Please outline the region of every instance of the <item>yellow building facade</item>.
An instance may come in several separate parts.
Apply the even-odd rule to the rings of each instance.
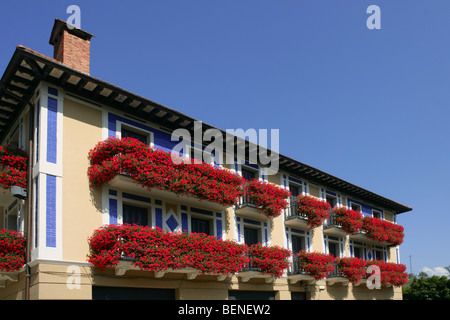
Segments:
[[[170,151],[177,142],[171,141],[171,133],[179,127],[192,132],[195,119],[93,77],[89,73],[88,49],[91,35],[82,30],[68,28],[65,22],[56,19],[50,42],[55,46],[55,57],[49,58],[23,46],[17,48],[2,78],[0,116],[2,146],[13,145],[27,152],[29,161],[27,197],[15,198],[8,189],[0,195],[0,229],[16,230],[27,238],[26,264],[18,270],[0,270],[0,299],[8,300],[83,299],[142,299],[211,300],[246,299],[271,300],[402,299],[401,288],[390,285],[371,290],[365,282],[353,283],[341,276],[317,280],[294,273],[291,265],[279,278],[261,272],[244,270],[230,275],[202,274],[190,269],[170,270],[163,272],[144,271],[126,262],[102,271],[87,261],[90,250],[89,239],[97,228],[111,224],[124,225],[137,212],[151,228],[158,227],[167,232],[205,232],[221,240],[232,240],[240,244],[255,242],[268,246],[278,246],[292,251],[305,250],[309,252],[331,253],[337,257],[357,257],[367,260],[379,259],[387,262],[400,263],[399,246],[371,240],[360,234],[349,234],[328,222],[313,228],[292,214],[293,203],[275,218],[268,218],[251,207],[227,206],[177,195],[167,190],[148,190],[134,183],[130,177],[120,175],[99,187],[91,187],[87,172],[90,165],[88,154],[99,142],[111,137],[138,137],[151,148]],[[355,209],[363,214],[395,223],[397,215],[412,210],[406,206],[356,186],[280,154],[279,173],[265,176],[262,164],[222,163],[222,167],[242,176],[249,176],[272,183],[294,194],[310,195],[336,206]],[[204,124],[203,131],[214,128]],[[57,54],[62,50],[66,55]]]

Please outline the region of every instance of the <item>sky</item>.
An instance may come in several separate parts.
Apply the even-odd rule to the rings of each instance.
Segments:
[[[138,94],[221,129],[278,129],[280,153],[410,207],[414,210],[400,215],[396,221],[405,228],[405,239],[400,248],[401,263],[405,264],[410,272],[442,273],[443,267],[450,265],[449,233],[450,229],[450,209],[443,204],[450,199],[450,107],[450,1],[446,0],[246,0],[74,1],[9,1],[2,4],[0,11],[0,28],[3,32],[0,47],[0,72],[3,73],[17,45],[23,45],[51,57],[54,49],[48,42],[55,17],[67,21],[72,15],[66,11],[71,4],[81,8],[81,28],[95,35],[91,42],[91,75]],[[373,11],[366,12],[370,5],[378,5],[380,29],[369,29],[366,21],[373,22]]]

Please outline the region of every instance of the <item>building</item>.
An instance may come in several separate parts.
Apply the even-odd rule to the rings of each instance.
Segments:
[[[290,192],[289,205],[281,210],[281,214],[271,217],[264,215],[255,206],[242,202],[232,205],[177,195],[173,190],[146,189],[133,182],[129,174],[138,166],[128,167],[128,176],[123,167],[109,180],[94,187],[87,172],[92,165],[88,156],[93,149],[109,137],[134,138],[151,148],[171,151],[176,143],[170,140],[173,130],[183,128],[194,134],[195,119],[89,75],[91,34],[69,26],[63,21],[56,19],[49,42],[54,46],[54,58],[47,57],[23,46],[18,46],[1,79],[0,86],[0,138],[3,169],[0,181],[5,189],[0,195],[0,229],[16,230],[28,240],[15,247],[0,241],[0,286],[0,299],[97,299],[126,297],[176,299],[314,299],[402,299],[401,288],[394,283],[384,283],[380,289],[371,289],[360,279],[351,282],[338,268],[318,280],[298,267],[296,255],[288,258],[288,267],[282,267],[280,276],[262,271],[261,266],[252,260],[242,260],[246,267],[231,273],[209,272],[203,273],[191,267],[170,268],[163,270],[142,270],[125,256],[113,267],[102,269],[88,261],[91,247],[90,239],[102,225],[142,224],[160,228],[167,233],[181,231],[188,235],[199,231],[213,236],[220,246],[226,240],[238,245],[233,250],[262,243],[264,247],[276,248],[278,256],[273,258],[285,261],[280,248],[296,252],[315,252],[370,261],[377,260],[399,265],[399,241],[368,236],[369,230],[344,231],[342,220],[339,224],[333,215],[311,227],[311,217],[304,218],[296,208],[296,196],[308,195],[331,206],[324,212],[329,214],[331,207],[355,210],[362,215],[355,220],[361,221],[365,217],[384,222],[402,239],[402,232],[396,223],[396,215],[410,211],[409,207],[369,191],[283,155],[279,155],[279,173],[265,176],[263,166],[249,163],[219,164],[211,162],[213,169],[272,185]],[[25,265],[18,266],[8,261],[8,250],[19,250],[20,245],[25,246]],[[20,173],[10,170],[25,157],[14,147],[24,150],[29,159]],[[202,134],[213,127],[203,123]],[[115,150],[117,159],[128,153]],[[1,239],[15,236],[4,232]],[[255,146],[245,143],[247,152]],[[142,167],[149,168],[150,164],[145,162]]]

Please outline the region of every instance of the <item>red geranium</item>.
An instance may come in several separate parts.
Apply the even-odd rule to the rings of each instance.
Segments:
[[[335,269],[333,263],[334,259],[333,255],[316,252],[308,252],[302,249],[297,255],[299,267],[312,276],[317,280],[323,279]]]
[[[244,269],[249,263],[250,256],[252,265],[257,267],[264,273],[279,277],[288,266],[287,258],[290,254],[289,250],[276,247],[264,247],[260,245],[248,246],[244,244],[239,244],[233,241],[217,239],[216,237],[195,233],[175,233],[165,232],[158,228],[154,229],[148,226],[128,225],[111,225],[98,228],[89,240],[90,250],[88,261],[101,270],[110,267],[114,267],[120,260],[122,256],[133,258],[133,264],[142,270],[153,271],[163,271],[169,269],[195,268],[202,274],[234,274]]]
[[[395,245],[400,245],[403,241],[404,235],[403,230],[405,229],[401,226],[386,220],[382,220],[378,218],[372,217],[364,217],[362,229],[366,232],[366,236],[375,241],[382,242],[386,242]]]
[[[12,271],[19,270],[25,263],[25,245],[26,241],[24,237],[19,233],[15,231],[5,229],[0,231],[0,271]]]
[[[390,284],[397,287],[401,287],[406,283],[408,279],[408,274],[404,271],[406,271],[406,266],[402,264],[381,261],[381,260],[367,261],[367,266],[374,265],[378,266],[380,269],[381,277],[380,281],[382,286],[386,286]]]
[[[344,207],[337,207],[332,209],[332,214],[333,212],[335,222],[341,226],[343,230],[350,234],[354,234],[361,228],[363,224],[362,219],[362,214],[358,211],[352,209],[348,209]]]
[[[304,195],[300,195],[296,197],[297,211],[300,215],[305,215],[308,219],[308,225],[313,227],[317,227],[321,225],[330,215],[331,206],[328,202],[318,199],[312,196]]]
[[[366,261],[362,259],[354,257],[345,257],[341,258],[336,258],[335,261],[339,270],[350,282],[355,283],[359,282],[362,279],[366,272]]]
[[[99,186],[111,180],[118,174],[125,174],[135,180],[135,182],[150,190],[153,188],[169,190],[177,194],[196,197],[201,199],[226,205],[234,205],[242,194],[241,186],[244,180],[239,176],[225,169],[219,169],[205,163],[196,164],[191,160],[184,159],[188,162],[174,163],[172,159],[172,154],[161,150],[153,150],[137,140],[132,138],[119,139],[115,138],[110,138],[101,142],[88,153],[91,164],[88,170],[89,180],[92,187]]]
[[[8,189],[12,186],[18,186],[23,188],[27,188],[27,178],[28,156],[24,151],[8,146],[4,148],[0,146],[0,163],[1,167],[0,174],[0,184],[4,189]]]
[[[243,188],[248,200],[253,204],[258,207],[259,211],[267,216],[271,218],[279,216],[282,212],[282,210],[286,209],[289,205],[288,200],[290,196],[290,192],[272,183],[268,182],[262,181],[255,179],[256,180],[247,181]]]

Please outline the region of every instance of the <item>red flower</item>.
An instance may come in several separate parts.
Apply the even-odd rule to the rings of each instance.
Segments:
[[[334,216],[334,220],[349,234],[353,234],[360,230],[363,224],[362,219],[362,214],[358,211],[350,209],[344,207],[336,208],[331,209]]]
[[[366,236],[375,241],[382,242],[386,242],[390,243],[394,245],[399,245],[403,242],[404,234],[404,228],[401,226],[393,223],[389,221],[383,220],[373,217],[364,217],[362,229],[366,232]]]
[[[309,252],[302,250],[297,254],[298,264],[299,262],[299,267],[312,276],[317,280],[325,278],[329,273],[333,272],[334,268],[333,262],[334,258],[332,254],[325,254],[317,252]]]
[[[19,233],[14,231],[8,230],[0,230],[0,270],[7,271],[12,271],[19,270],[25,263],[25,245],[26,241],[24,237]]]
[[[269,182],[265,182],[255,179],[256,180],[247,181],[243,188],[248,200],[253,204],[258,207],[259,211],[267,216],[271,218],[279,216],[282,212],[282,210],[286,209],[289,205],[288,201],[290,194],[290,192],[276,185]]]
[[[308,219],[308,225],[313,227],[317,227],[321,225],[330,215],[331,206],[328,202],[318,199],[312,196],[304,195],[300,195],[296,197],[297,211],[298,214],[306,216]]]
[[[249,247],[245,244],[241,245],[233,241],[216,239],[216,237],[203,234],[191,233],[173,233],[165,232],[158,228],[154,229],[148,226],[126,225],[109,225],[96,230],[89,240],[90,250],[88,261],[101,270],[110,267],[114,267],[124,255],[134,259],[133,264],[142,270],[155,271],[161,271],[171,269],[193,268],[199,270],[203,274],[234,274],[244,269],[250,262],[248,252],[252,258],[252,264],[260,268],[261,272],[279,277],[288,266],[287,258],[291,254],[289,250],[276,247],[265,247],[258,245]]]
[[[362,259],[354,257],[353,258],[347,257],[342,258],[336,258],[335,261],[336,262],[340,272],[347,278],[350,282],[355,283],[359,282],[362,279],[366,272],[366,261]]]
[[[380,268],[381,278],[381,286],[385,286],[390,284],[397,287],[403,286],[407,282],[409,274],[405,273],[406,267],[405,265],[401,264],[386,262],[379,260],[374,261],[367,261],[367,266],[374,265],[378,266]]]
[[[0,163],[1,167],[0,174],[0,184],[4,189],[8,189],[12,186],[18,186],[23,188],[27,188],[27,179],[28,157],[24,151],[8,146],[4,148],[0,146]]]

